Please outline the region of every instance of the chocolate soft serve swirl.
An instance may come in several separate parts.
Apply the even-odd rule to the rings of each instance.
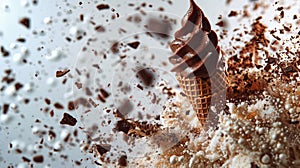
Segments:
[[[208,78],[210,74],[212,75],[216,71],[220,61],[220,49],[218,45],[218,39],[216,34],[212,29],[211,31],[211,26],[208,20],[205,16],[202,11],[193,0],[190,0],[190,8],[185,16],[182,21],[182,26],[175,34],[175,39],[170,45],[171,50],[173,51],[173,55],[169,57],[169,61],[176,66],[170,70],[184,77],[191,77],[195,76],[203,79]]]

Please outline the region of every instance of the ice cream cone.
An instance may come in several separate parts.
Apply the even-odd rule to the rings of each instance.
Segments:
[[[187,78],[180,75],[176,75],[176,77],[179,83],[180,88],[181,88],[187,97],[193,108],[201,124],[204,125],[208,117],[212,98],[214,98],[215,95],[219,97],[221,93],[222,94],[226,94],[225,91],[226,93],[225,87],[226,89],[227,79],[223,72],[217,72],[210,78],[204,79],[196,76]]]

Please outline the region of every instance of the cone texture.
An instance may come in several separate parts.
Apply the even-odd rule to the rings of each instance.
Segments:
[[[197,77],[187,78],[180,75],[176,75],[176,77],[182,90],[183,90],[189,101],[192,105],[194,110],[196,113],[199,120],[202,125],[204,125],[208,117],[210,108],[211,102],[212,97],[217,94],[226,94],[226,90],[225,90],[227,82],[227,78],[225,77],[224,73],[220,72],[216,72],[211,78],[203,79],[199,77]]]

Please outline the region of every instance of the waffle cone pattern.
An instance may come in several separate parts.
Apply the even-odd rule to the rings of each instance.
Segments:
[[[179,83],[180,88],[183,90],[189,101],[192,105],[195,112],[201,124],[203,125],[205,124],[209,114],[211,102],[215,95],[216,96],[221,96],[218,94],[226,94],[226,89],[227,79],[224,74],[225,73],[220,72],[216,72],[211,78],[208,78],[204,79],[196,76],[188,78],[180,75],[176,75],[176,77]]]

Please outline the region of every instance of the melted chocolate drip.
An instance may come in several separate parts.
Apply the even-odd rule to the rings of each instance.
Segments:
[[[186,15],[183,20],[182,28],[178,30],[175,34],[175,39],[170,46],[174,54],[169,57],[169,61],[176,66],[171,70],[171,71],[181,75],[185,77],[191,77],[195,76],[203,78],[209,78],[209,72],[214,73],[219,65],[220,58],[219,53],[220,53],[220,49],[218,45],[218,39],[216,34],[212,29],[211,31],[211,26],[208,20],[205,16],[202,11],[193,0],[190,0],[190,7]]]

